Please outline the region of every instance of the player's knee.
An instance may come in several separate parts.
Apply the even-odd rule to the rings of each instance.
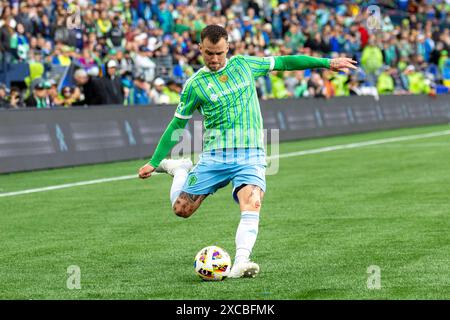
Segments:
[[[262,205],[261,200],[262,199],[256,199],[250,203],[251,209],[258,211],[260,210]]]
[[[259,211],[261,208],[262,204],[262,200],[260,196],[258,195],[252,195],[244,205],[245,206],[245,210],[254,211]]]

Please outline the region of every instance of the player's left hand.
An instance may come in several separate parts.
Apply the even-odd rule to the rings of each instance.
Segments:
[[[357,68],[356,63],[358,62],[350,58],[342,57],[341,58],[337,58],[331,59],[330,64],[330,70],[335,71],[335,72],[342,71],[346,73],[346,74],[349,73],[350,69],[356,70]]]
[[[155,170],[155,168],[149,164],[147,164],[143,166],[139,169],[138,175],[139,173],[139,178],[144,179],[145,179],[151,176],[152,172],[156,171]]]

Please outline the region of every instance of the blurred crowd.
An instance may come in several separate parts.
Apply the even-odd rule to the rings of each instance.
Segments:
[[[336,1],[252,0],[4,0],[0,2],[0,74],[11,64],[29,63],[30,72],[24,87],[0,84],[0,107],[16,108],[26,106],[41,108],[109,104],[140,105],[178,103],[183,84],[203,64],[198,47],[201,29],[210,24],[221,24],[229,31],[230,55],[240,54],[261,56],[303,54],[331,58],[342,56],[352,57],[359,62],[360,69],[350,74],[335,73],[328,70],[309,70],[290,72],[274,72],[256,81],[259,98],[318,97],[328,98],[336,96],[396,94],[435,94],[439,88],[450,87],[450,60],[448,54],[450,47],[450,4],[449,0]],[[68,72],[63,76],[51,72],[57,67],[67,67]]]

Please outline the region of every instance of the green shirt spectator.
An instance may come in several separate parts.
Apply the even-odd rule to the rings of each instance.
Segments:
[[[382,52],[379,48],[374,45],[370,44],[363,49],[361,60],[361,64],[363,69],[368,73],[374,73],[378,70],[383,66],[383,57]]]
[[[201,37],[200,35],[202,30],[206,27],[206,23],[200,19],[198,19],[194,21],[194,28],[196,36],[196,41],[199,42],[201,41]]]
[[[427,81],[424,75],[420,72],[416,71],[414,66],[410,65],[405,69],[405,73],[407,77],[408,80],[409,92],[413,94],[429,94],[431,90],[430,86]]]
[[[180,101],[180,94],[169,89],[170,88],[164,87],[162,91],[163,93],[169,97],[169,104],[178,104]]]
[[[176,19],[175,27],[174,28],[174,32],[180,35],[184,34],[182,33],[186,31],[188,31],[189,32],[191,28],[188,25],[184,24],[182,19],[181,18],[177,18],[179,19]]]
[[[347,84],[348,80],[348,76],[344,74],[337,74],[331,79],[331,83],[332,83],[335,89],[335,96],[348,96],[350,95],[349,90]]]
[[[377,83],[377,89],[379,94],[392,94],[394,91],[394,81],[392,77],[388,71],[384,71],[379,75]]]
[[[96,21],[97,31],[100,34],[104,36],[105,35],[110,31],[112,27],[112,23],[108,15],[108,12],[106,11],[102,11],[101,14],[100,18]]]
[[[270,74],[270,78],[272,85],[273,98],[280,99],[287,98],[288,96],[288,91],[285,85],[282,72],[277,72],[276,75]]]
[[[294,95],[296,98],[303,97],[305,96],[308,90],[307,82],[305,81],[303,81],[296,86],[294,93]]]
[[[294,51],[292,52],[297,52],[297,50],[303,46],[306,40],[306,38],[297,25],[293,24],[290,28],[286,35],[288,38],[287,44],[286,45]]]
[[[160,25],[164,32],[164,34],[169,34],[173,32],[174,28],[174,22],[171,11],[166,7],[164,3],[161,3],[160,6],[161,11],[160,14]]]

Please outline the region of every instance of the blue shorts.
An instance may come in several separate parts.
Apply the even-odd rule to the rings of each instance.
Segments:
[[[265,177],[266,162],[264,149],[253,149],[237,148],[233,149],[215,150],[202,153],[199,161],[190,172],[184,185],[182,191],[188,193],[198,195],[205,195],[212,194],[219,189],[228,185],[231,180],[233,187],[233,198],[238,203],[237,193],[242,186],[249,185],[255,185],[261,188],[265,192],[266,188]]]

